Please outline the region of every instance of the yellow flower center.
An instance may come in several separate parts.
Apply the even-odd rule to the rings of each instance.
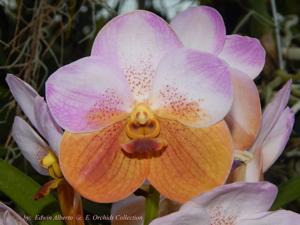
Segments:
[[[131,155],[146,156],[144,157],[152,156],[154,152],[159,152],[167,147],[167,143],[164,139],[158,138],[160,131],[160,126],[159,122],[152,111],[144,104],[138,104],[134,109],[131,114],[128,120],[126,127],[126,132],[127,136],[132,140],[127,143],[121,145],[121,148],[127,153]]]
[[[44,184],[37,192],[34,197],[35,200],[37,200],[49,194],[51,190],[57,189],[60,184],[61,184],[63,180],[63,176],[61,170],[59,166],[58,160],[56,156],[53,152],[49,150],[47,155],[41,160],[41,166],[47,169],[48,169],[49,174],[53,179]]]
[[[144,104],[138,104],[134,109],[130,117],[126,127],[126,134],[127,134],[129,138],[133,139],[142,138],[154,138],[158,136],[160,132],[160,126],[158,121],[155,117],[154,113]]]
[[[49,151],[47,155],[41,160],[41,164],[44,168],[48,169],[49,175],[55,179],[58,179],[63,177],[62,173],[59,166],[58,160],[55,154],[51,151]]]

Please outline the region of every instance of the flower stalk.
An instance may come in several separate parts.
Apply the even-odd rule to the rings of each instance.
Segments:
[[[63,180],[61,184],[57,187],[58,198],[62,213],[65,218],[67,218],[65,221],[67,225],[85,225],[84,220],[82,204],[81,198],[79,194],[75,192],[73,188],[64,180]]]
[[[151,221],[157,217],[158,217],[159,209],[160,194],[159,193],[152,185],[150,185],[148,194],[146,198],[145,207],[145,214],[144,225],[148,225]]]

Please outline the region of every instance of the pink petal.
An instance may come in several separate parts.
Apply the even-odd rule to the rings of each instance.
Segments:
[[[150,90],[157,65],[164,54],[172,49],[177,48],[182,46],[176,35],[164,20],[151,12],[141,10],[137,10],[127,14],[116,17],[103,27],[97,36],[94,43],[91,54],[105,59],[109,64],[113,64],[117,67],[122,69],[127,79],[132,93],[133,93],[136,100],[141,101],[147,99]]]
[[[224,22],[221,15],[213,8],[205,6],[201,6],[199,7],[193,7],[186,10],[180,13],[172,20],[170,24],[176,33],[180,38],[186,47],[199,50],[205,52],[217,54],[222,50],[225,40],[226,34]]]
[[[145,201],[145,197],[141,196],[139,196],[131,195],[131,196],[127,198],[116,203],[113,203],[112,206],[111,210],[111,214],[114,219],[111,224],[114,225],[143,225],[144,223],[144,219]],[[124,215],[137,217],[142,219],[127,220],[121,219],[120,218]]]
[[[253,79],[259,75],[263,68],[265,61],[265,51],[258,39],[252,38],[246,36],[234,35],[228,35],[226,38],[225,44],[223,49],[219,56],[227,62],[231,67],[241,71],[246,74]]]
[[[39,96],[37,92],[28,84],[17,77],[11,74],[7,74],[6,79],[6,81],[10,89],[13,96],[25,114],[29,119],[33,125],[37,128],[37,123],[38,119],[37,116],[34,111],[35,97]]]
[[[282,113],[274,126],[264,141],[264,142],[262,146],[263,168],[264,173],[277,159],[280,156],[286,145],[293,128],[294,122],[294,113],[290,108],[286,108]]]
[[[231,131],[233,139],[234,144],[234,148],[240,150],[245,150],[249,148],[253,143],[256,137],[260,127],[261,123],[261,108],[259,94],[255,84],[248,76],[239,71],[231,69],[231,76],[233,84],[234,92],[234,97],[233,104],[228,115],[227,115],[225,119]]]
[[[175,213],[170,214],[166,216],[158,218],[152,221],[149,225],[209,225],[210,223],[209,215],[207,214],[205,209],[203,208],[192,208],[187,211],[181,211],[181,210]]]
[[[46,97],[49,108],[54,118],[59,125],[65,129],[72,132],[88,132],[101,129],[126,117],[127,113],[130,109],[132,104],[132,97],[129,91],[125,80],[117,69],[96,57],[87,57],[76,61],[59,69],[50,76],[46,83]]]
[[[296,225],[300,224],[300,214],[298,214],[294,212],[286,210],[279,210],[277,211],[272,212],[257,214],[258,215],[249,216],[249,218],[244,218],[239,221],[236,225]]]
[[[38,130],[47,141],[53,151],[58,155],[59,153],[59,149],[60,143],[62,136],[63,131],[62,130],[56,123],[51,115],[48,107],[46,103],[43,98],[42,98],[38,96],[35,99],[34,110],[35,108],[35,114],[36,114],[38,118],[37,123]]]
[[[23,220],[24,219],[20,216],[14,211],[10,208],[4,204],[0,202],[0,224],[5,225],[29,225]]]
[[[254,144],[249,151],[253,152],[257,150],[257,149],[261,149],[263,143],[267,136],[270,132],[271,130],[277,122],[284,109],[285,109],[289,99],[291,87],[291,80],[285,84],[283,88],[281,88],[275,96],[273,100],[267,105],[263,113],[262,123],[261,125],[261,129]]]
[[[207,53],[202,53],[198,51],[189,49],[178,49],[166,55],[161,62],[158,68],[156,77],[153,83],[153,88],[150,102],[152,105],[152,109],[156,110],[157,115],[165,118],[174,119],[186,125],[194,127],[207,127],[223,119],[231,107],[233,97],[232,94],[232,88],[229,74],[227,66],[220,60],[216,57]]]
[[[41,167],[40,163],[43,157],[45,157],[48,153],[48,151],[49,147],[35,131],[21,118],[17,116],[15,118],[12,130],[12,135],[23,155],[31,164],[36,171],[43,175],[48,175],[48,171],[45,168]]]
[[[209,213],[213,219],[217,219],[218,215],[227,218],[231,216],[236,219],[245,215],[250,215],[256,213],[265,212],[270,209],[271,206],[276,197],[277,193],[277,187],[270,183],[266,182],[250,183],[238,182],[218,187],[209,192],[203,194],[195,198],[191,201],[185,204],[182,208],[182,210],[190,210],[190,208],[195,207],[205,208]]]
[[[33,125],[37,130],[44,138],[44,139],[48,141],[51,147],[54,151],[58,152],[59,143],[62,132],[61,128],[56,124],[49,112],[48,107],[43,98],[39,96],[37,92],[29,85],[25,82],[13,75],[7,74],[6,80],[15,99],[25,114]]]
[[[263,114],[261,129],[259,133],[255,142],[249,151],[254,154],[254,158],[247,164],[245,174],[245,181],[251,182],[255,182],[261,180],[262,173],[266,171],[276,160],[282,152],[285,146],[292,129],[294,116],[292,112],[288,109],[289,108],[285,109],[290,95],[291,81],[288,81],[285,85],[275,96],[274,98],[266,107]]]

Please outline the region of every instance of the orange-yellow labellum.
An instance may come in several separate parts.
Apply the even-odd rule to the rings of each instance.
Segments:
[[[169,120],[160,120],[161,130],[160,138],[161,137],[168,141],[168,147],[160,157],[152,159],[150,167],[150,173],[148,177],[150,183],[160,191],[164,195],[169,198],[180,202],[184,202],[201,193],[209,190],[224,183],[229,174],[233,159],[232,144],[230,133],[225,123],[221,122],[208,128],[200,129],[187,127],[178,122]]]
[[[125,132],[126,119],[112,125],[100,131],[82,134],[77,134],[66,132],[64,133],[61,145],[60,158],[61,168],[65,177],[72,186],[84,197],[97,202],[112,202],[117,201],[126,197],[137,189],[143,182],[149,172],[148,160],[144,159],[132,158],[126,156],[121,148],[121,144],[126,143],[130,141]]]
[[[180,202],[184,202],[201,193],[224,183],[229,173],[233,158],[231,138],[227,125],[223,121],[211,127],[203,129],[189,128],[176,121],[158,118],[160,131],[157,137],[148,138],[140,143],[132,143],[138,139],[131,139],[126,132],[127,120],[120,121],[100,131],[82,134],[77,134],[65,132],[61,143],[60,158],[61,168],[66,179],[81,195],[93,201],[100,202],[114,202],[127,197],[143,184],[144,180],[148,179],[154,187],[168,198]],[[137,145],[140,149],[144,143],[150,143],[153,154],[141,155],[130,152],[132,145]],[[146,123],[143,115],[141,118],[142,124]],[[124,144],[130,149],[124,150]]]

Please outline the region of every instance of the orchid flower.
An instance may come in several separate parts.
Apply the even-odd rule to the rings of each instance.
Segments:
[[[253,154],[253,159],[246,163],[245,167],[241,166],[233,170],[233,175],[232,180],[241,180],[251,182],[256,182],[261,180],[265,171],[273,164],[282,153],[290,135],[294,122],[294,114],[290,108],[286,107],[290,95],[291,81],[288,81],[285,85],[276,95],[272,101],[267,106],[264,111],[262,119],[262,125],[258,135],[252,147],[248,151]],[[122,201],[113,204],[112,209],[112,215],[131,215],[131,214],[143,216],[144,212],[145,198],[140,196],[132,196]],[[164,206],[161,201],[161,211],[165,210],[168,214],[174,211],[174,207],[176,203],[163,199],[164,201],[168,201],[168,206]],[[117,225],[122,223],[128,225],[143,225],[143,221],[116,221],[112,221],[112,225]]]
[[[230,75],[232,80],[234,92],[234,99],[233,104],[229,113],[226,117],[226,121],[231,131],[234,143],[234,150],[246,150],[251,146],[256,137],[260,127],[261,119],[261,111],[259,95],[255,84],[253,81],[259,74],[263,68],[265,61],[265,51],[257,39],[245,36],[237,35],[226,35],[225,25],[221,15],[213,8],[206,6],[201,6],[197,7],[192,7],[180,13],[171,21],[170,25],[179,37],[186,47],[202,52],[210,53],[225,61],[228,65],[230,69]]]
[[[3,225],[28,225],[22,217],[21,217],[14,211],[10,208],[4,204],[0,202],[0,224]]]
[[[242,178],[248,181],[258,181],[261,174],[261,160],[263,159],[264,172],[276,159],[282,151],[290,134],[293,123],[293,114],[289,108],[284,109],[289,98],[290,82],[282,89],[276,99],[268,107],[273,104],[272,109],[265,110],[261,125],[261,110],[258,92],[252,79],[256,77],[262,69],[264,62],[264,50],[256,39],[251,38],[238,35],[229,35],[225,36],[225,27],[221,16],[214,8],[203,6],[188,9],[181,13],[172,20],[171,25],[186,46],[204,52],[208,52],[216,55],[226,61],[231,68],[231,74],[235,93],[234,103],[226,120],[230,126],[233,137],[236,150],[247,150],[254,155],[255,158],[247,164],[246,175]],[[143,216],[143,211],[145,200],[143,197],[133,195],[127,199],[113,204],[112,210],[112,214],[130,214],[133,207],[138,214]],[[132,225],[133,221],[121,221],[125,223]],[[134,221],[137,224],[142,224],[142,221]],[[118,225],[118,221],[113,221],[114,225]],[[274,114],[270,115],[272,110]],[[272,118],[271,122],[268,118]]]
[[[62,135],[62,130],[54,121],[50,113],[47,105],[43,98],[29,85],[15,76],[10,74],[5,78],[15,99],[32,124],[42,136],[42,138],[23,118],[16,116],[13,124],[12,135],[24,156],[31,164],[36,171],[42,175],[48,175],[54,178],[40,188],[35,198],[38,199],[46,195],[53,189],[57,189],[60,205],[64,215],[79,215],[82,209],[80,196],[76,193],[64,179],[59,166],[57,156]],[[82,224],[79,219],[76,224]]]
[[[230,109],[233,99],[231,82],[227,65],[214,55],[185,48],[167,23],[153,13],[141,10],[137,10],[114,18],[104,26],[97,36],[93,45],[91,56],[80,59],[59,69],[50,76],[46,83],[46,100],[52,115],[56,121],[65,131],[62,139],[60,153],[60,165],[65,178],[84,197],[97,202],[113,202],[126,198],[147,180],[161,193],[171,199],[181,202],[186,201],[202,192],[224,183],[228,175],[233,159],[231,136],[226,124],[223,119]]]
[[[285,84],[285,85],[276,95],[274,98],[266,107],[263,114],[261,128],[257,137],[249,152],[253,154],[254,158],[246,164],[243,180],[248,181],[257,181],[261,180],[264,172],[270,168],[272,164],[276,161],[283,151],[286,145],[293,128],[294,120],[294,112],[288,107],[286,107],[289,99],[291,87],[291,80]]]
[[[235,150],[243,150],[254,154],[255,159],[250,162],[247,166],[246,181],[257,181],[262,172],[267,170],[274,161],[278,158],[285,146],[292,129],[294,118],[293,112],[289,108],[283,109],[286,107],[289,96],[290,82],[285,86],[275,99],[266,109],[261,120],[261,109],[259,97],[257,89],[252,79],[256,78],[262,69],[265,61],[265,51],[257,39],[239,35],[225,35],[225,28],[223,20],[221,16],[214,8],[203,6],[190,8],[178,14],[171,22],[171,26],[186,46],[202,52],[208,52],[217,56],[227,62],[230,68],[230,74],[232,79],[234,91],[234,99],[232,107],[229,113],[226,117],[226,121],[232,133]]]
[[[59,126],[55,122],[52,118],[47,105],[42,97],[29,85],[14,75],[8,74],[6,78],[7,83],[15,99],[32,124],[39,133],[39,134],[24,120],[16,115],[12,130],[12,136],[20,148],[24,156],[31,164],[36,171],[43,175],[49,175],[55,178],[61,178],[62,176],[56,157],[59,152],[59,146],[63,132]],[[43,159],[49,159],[54,162],[50,165],[42,165]],[[47,144],[44,140],[48,140]]]
[[[291,225],[300,224],[300,215],[291,211],[283,210],[273,211],[275,212],[268,211],[271,207],[277,195],[277,187],[270,183],[266,182],[250,183],[238,182],[218,187],[193,199],[182,206],[179,211],[166,216],[158,218],[152,221],[149,225],[233,225]]]

